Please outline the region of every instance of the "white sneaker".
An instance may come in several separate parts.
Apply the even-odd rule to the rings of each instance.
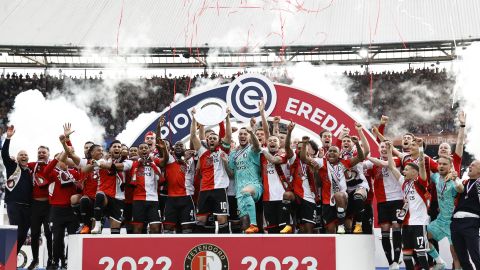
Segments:
[[[444,262],[438,263],[438,262],[433,266],[433,270],[445,270],[446,268],[446,264]]]
[[[345,232],[345,226],[343,225],[339,225],[337,229],[337,234],[345,234],[346,230]]]
[[[91,234],[101,234],[102,232],[101,223],[100,221],[96,221],[95,224],[94,228],[91,230]]]
[[[397,262],[393,262],[389,267],[389,270],[399,270],[400,268],[399,264]]]

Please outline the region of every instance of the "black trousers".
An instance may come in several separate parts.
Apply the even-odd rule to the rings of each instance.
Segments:
[[[64,262],[65,258],[65,246],[64,242],[65,234],[65,228],[69,234],[75,234],[76,230],[78,229],[79,223],[78,219],[75,215],[71,207],[61,207],[51,206],[50,213],[50,220],[52,224],[53,242],[53,263],[57,264],[61,261]]]
[[[451,225],[451,236],[453,244],[463,270],[473,270],[472,264],[471,264],[469,259],[469,255],[477,270],[480,269],[479,235],[480,219],[476,218],[463,218],[457,219],[453,218]]]
[[[22,204],[11,202],[7,204],[7,214],[11,225],[18,225],[17,234],[18,232],[17,239],[17,253],[19,252],[25,241],[30,227],[31,211],[31,206],[26,204]]]
[[[39,255],[39,240],[41,236],[41,230],[42,224],[44,231],[48,253],[48,259],[51,260],[52,258],[52,233],[50,229],[49,222],[49,218],[50,206],[48,201],[41,201],[33,200],[32,204],[31,227],[31,246],[33,259],[38,261]]]

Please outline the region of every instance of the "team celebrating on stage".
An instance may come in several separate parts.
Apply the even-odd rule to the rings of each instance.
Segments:
[[[377,221],[381,229],[382,245],[391,269],[399,269],[401,252],[407,269],[429,269],[431,263],[435,269],[445,269],[446,264],[438,253],[438,241],[447,238],[450,243],[455,269],[473,269],[470,258],[476,269],[480,269],[479,239],[480,215],[480,160],[473,161],[468,168],[468,179],[461,180],[460,170],[464,144],[466,118],[463,112],[459,114],[459,130],[455,152],[446,142],[440,145],[437,158],[433,159],[424,154],[425,140],[410,133],[403,134],[401,147],[398,151],[383,134],[389,119],[384,115],[373,131],[379,144],[379,156],[373,157],[361,124],[356,123],[354,133],[345,127],[336,139],[328,129],[319,133],[318,142],[310,137],[292,138],[295,123],[288,121],[285,132],[280,132],[280,117],[265,117],[263,102],[260,102],[261,128],[253,118],[248,126],[239,128],[237,141],[233,139],[229,109],[224,121],[219,124],[218,133],[197,123],[194,108],[192,112],[189,142],[173,142],[160,138],[161,127],[165,125],[164,117],[160,118],[157,130],[146,133],[144,142],[130,147],[117,140],[111,142],[107,149],[93,142],[85,142],[82,154],[72,147],[73,129],[69,123],[63,125],[64,133],[58,137],[64,151],[51,157],[47,146],[38,146],[37,162],[30,162],[27,152],[21,150],[14,159],[10,157],[9,146],[15,132],[14,126],[9,126],[1,154],[7,171],[6,195],[5,199],[10,223],[18,226],[18,251],[31,229],[33,262],[28,269],[35,269],[39,259],[38,243],[42,225],[47,242],[49,260],[47,269],[57,269],[60,265],[65,266],[65,229],[70,234],[103,234],[108,223],[110,234],[120,234],[123,227],[128,234],[216,233],[221,234],[238,233],[253,234],[257,233],[280,234],[303,233],[371,234],[373,225],[373,199],[376,199]]]

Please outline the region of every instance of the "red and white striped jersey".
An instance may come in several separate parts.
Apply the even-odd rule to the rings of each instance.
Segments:
[[[96,194],[98,185],[98,180],[99,174],[98,176],[98,171],[95,172],[83,173],[80,174],[80,181],[82,184],[82,194],[90,198],[91,199],[95,199]]]
[[[315,160],[320,168],[318,172],[322,184],[321,188],[322,192],[322,204],[332,205],[332,206],[336,204],[334,197],[335,192],[346,192],[347,188],[345,176],[345,170],[350,168],[350,159],[346,160],[340,160],[336,164],[332,164],[325,158],[316,158]]]
[[[310,202],[315,203],[315,199],[316,195],[315,196],[314,175],[309,166],[301,161],[299,157],[295,153],[292,158],[293,162],[290,166],[290,170],[294,192],[296,195],[305,200]]]
[[[380,166],[374,164],[368,160],[363,162],[364,168],[368,169],[372,169],[373,179],[374,179],[373,184],[375,197],[378,203],[387,202],[385,201],[403,200],[403,194],[401,185],[395,177],[388,167]],[[397,158],[394,158],[395,162],[399,167],[401,161]]]
[[[194,195],[194,186],[195,166],[194,162],[193,157],[188,160],[177,160],[173,155],[169,154],[169,158],[166,165],[165,170],[165,178],[167,182],[168,189],[168,196],[174,197],[181,196]]]
[[[284,187],[283,183],[276,169],[275,165],[267,160],[262,153],[260,157],[262,179],[264,188],[263,197],[263,201],[281,201],[283,198],[283,194],[285,191],[286,187]],[[279,157],[283,160],[279,165],[285,177],[285,181],[290,181],[289,177],[289,170],[287,162],[288,162],[287,158],[285,153],[278,153],[274,154],[275,157]]]
[[[201,177],[202,177],[201,182],[200,191],[217,189],[218,188],[227,188],[229,185],[229,178],[223,164],[221,157],[223,155],[228,155],[228,149],[223,149],[222,147],[218,147],[213,153],[202,145],[198,152]]]
[[[135,186],[133,193],[133,200],[142,201],[158,201],[158,186],[160,173],[160,169],[153,161],[149,160],[145,162],[141,159],[132,162],[133,163],[130,172],[131,177],[130,184]]]
[[[438,172],[438,165],[433,159],[428,156],[425,155],[425,165],[427,176],[427,181],[430,182],[430,174]],[[401,164],[402,170],[406,165],[410,163],[419,164],[419,158],[412,158],[412,156],[408,154],[407,155],[403,155],[401,158]]]
[[[130,170],[132,166],[133,162],[130,160],[126,160],[122,162],[124,167],[123,171],[119,171],[112,175],[110,175],[110,170],[104,169],[99,169],[99,180],[98,185],[97,192],[104,192],[108,196],[116,199],[123,200],[125,199],[125,195],[123,189],[122,191],[121,185],[125,183],[125,172]],[[112,162],[112,158],[108,160],[102,160],[99,162]]]
[[[366,178],[364,174],[364,172],[363,165],[360,163],[350,168],[346,168],[344,172],[347,185],[347,193],[349,193],[361,187],[365,188],[368,192],[369,186]],[[346,151],[342,151],[341,155],[341,159],[344,160],[349,160],[354,157],[358,155],[359,154],[355,150],[350,152]]]
[[[404,199],[408,204],[408,212],[403,222],[404,225],[428,225],[430,220],[428,213],[427,200],[426,196],[427,188],[427,181],[417,178],[417,180],[410,180],[406,181],[402,175],[399,181],[402,186],[402,190],[404,195]]]

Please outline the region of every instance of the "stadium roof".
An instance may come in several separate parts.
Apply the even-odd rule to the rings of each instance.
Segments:
[[[351,0],[182,0],[171,1],[157,0],[48,0],[44,1],[26,0],[1,1],[0,8],[0,51],[14,55],[34,51],[44,53],[61,52],[65,55],[80,55],[77,48],[92,48],[109,50],[119,54],[131,52],[134,47],[137,54],[166,53],[171,55],[176,53],[207,54],[206,49],[229,47],[237,51],[255,52],[269,48],[279,54],[291,51],[320,51],[327,47],[336,52],[342,49],[350,51],[364,47],[374,48],[383,45],[406,49],[417,44],[431,43],[437,48],[447,43],[454,44],[480,39],[480,0],[401,0],[395,1]]]

